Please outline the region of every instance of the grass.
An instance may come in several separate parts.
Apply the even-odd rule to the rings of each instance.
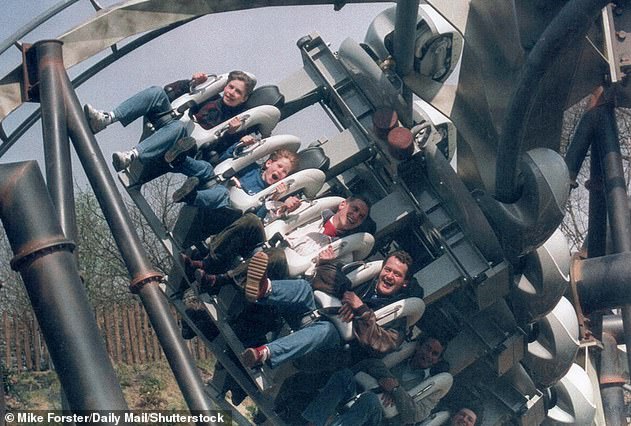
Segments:
[[[168,364],[164,361],[137,365],[120,364],[115,366],[116,373],[127,404],[131,410],[189,411]],[[2,371],[5,381],[5,401],[7,410],[61,410],[60,385],[55,371],[35,372],[17,372],[9,370]],[[213,369],[214,361],[199,361],[198,366],[204,382],[210,379]],[[239,408],[242,412],[250,414],[254,409],[243,403]]]

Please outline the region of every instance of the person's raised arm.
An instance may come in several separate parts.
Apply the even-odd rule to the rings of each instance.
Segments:
[[[192,77],[190,83],[191,87],[194,87],[207,81],[208,77],[205,73],[201,72],[197,72],[192,75]]]

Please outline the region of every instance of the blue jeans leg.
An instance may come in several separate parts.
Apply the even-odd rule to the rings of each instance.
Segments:
[[[152,86],[136,94],[123,102],[113,111],[118,120],[125,126],[142,116],[164,113],[171,111],[171,104],[162,87]],[[148,137],[139,143],[137,147],[142,164],[149,164],[153,162],[162,163],[165,152],[176,142],[187,135],[186,129],[181,121],[173,119],[165,124]],[[203,182],[207,181],[213,174],[213,168],[209,163],[187,157],[183,162],[175,166],[174,171],[185,175],[198,177]]]
[[[201,183],[206,183],[214,174],[214,169],[211,164],[205,161],[195,159],[187,156],[183,161],[173,165],[173,169],[175,172],[183,174],[188,177],[198,177]]]
[[[352,398],[356,392],[356,387],[353,372],[349,369],[345,368],[334,373],[330,378],[325,386],[320,390],[318,394],[306,408],[302,413],[302,417],[318,426],[324,426],[328,418],[334,415],[339,404]]]
[[[218,185],[210,188],[199,190],[193,203],[194,206],[204,209],[216,209],[230,206],[229,191],[225,186]]]
[[[126,100],[113,110],[115,116],[125,127],[138,118],[150,114],[156,114],[171,111],[171,104],[167,96],[162,87],[157,86],[153,86],[139,92]]]
[[[361,395],[355,403],[344,413],[336,418],[331,424],[331,426],[376,426],[380,424],[382,419],[382,408],[377,395],[371,392],[368,392]]]
[[[315,301],[312,289],[310,283],[303,279],[295,279],[293,280],[276,280],[272,281],[272,291],[268,296],[260,300],[258,303],[272,305],[278,307],[283,315],[296,316],[312,311],[316,309]]]
[[[338,347],[342,344],[338,331],[332,323],[322,320],[311,324],[288,335],[280,338],[268,344],[267,346],[270,352],[270,357],[269,361],[272,369],[283,363],[298,358],[314,351]]]
[[[184,125],[178,120],[174,120],[161,127],[148,137],[141,141],[136,147],[140,159],[143,164],[164,164],[164,153],[178,140],[187,135]]]

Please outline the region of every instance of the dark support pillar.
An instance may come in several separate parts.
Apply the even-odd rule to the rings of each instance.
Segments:
[[[604,315],[602,319],[602,332],[610,335],[618,342],[623,340],[623,328],[622,319],[620,315],[611,315]]]
[[[607,218],[607,212],[603,178],[601,161],[597,154],[597,150],[594,146],[590,160],[590,180],[585,184],[589,192],[588,222],[587,247],[587,254],[589,258],[595,258],[606,254]]]
[[[502,132],[497,145],[496,172],[496,199],[506,203],[512,203],[520,197],[520,189],[518,184],[519,164],[527,128],[531,125],[530,119],[530,113],[538,93],[542,78],[555,64],[549,59],[565,52],[568,47],[573,46],[582,39],[592,25],[595,18],[610,1],[606,0],[573,0],[565,3],[561,10],[554,18],[539,38],[534,47],[530,52],[520,75],[520,79],[512,95],[507,110],[504,122],[500,128]]]
[[[122,198],[106,165],[104,158],[86,121],[81,106],[60,58],[50,62],[60,67],[57,71],[61,77],[62,93],[57,94],[63,97],[66,108],[69,135],[106,219],[131,277],[130,288],[140,296],[176,379],[191,412],[205,412],[214,409],[204,391],[204,387],[194,361],[183,340],[175,320],[171,314],[167,300],[158,285],[162,275],[154,270],[125,207]]]
[[[617,342],[609,333],[603,332],[602,337],[603,349],[601,355],[600,375],[599,379],[603,403],[604,404],[605,424],[609,426],[626,426],[626,420],[624,398],[623,387],[625,380],[617,353]]]
[[[69,240],[76,241],[78,236],[74,198],[72,172],[72,167],[69,142],[67,132],[65,108],[62,96],[58,96],[61,91],[61,80],[58,72],[59,66],[54,63],[61,55],[62,42],[54,42],[35,43],[32,48],[36,53],[39,88],[38,92],[41,108],[41,119],[46,170],[46,179],[49,193],[55,206],[63,233]],[[68,409],[68,402],[62,391],[62,405],[63,409]],[[78,250],[72,252],[78,263]]]
[[[631,253],[625,252],[577,261],[572,265],[572,279],[576,282],[581,304],[585,312],[593,312],[598,310],[615,308],[627,304],[631,304],[631,267]]]
[[[58,70],[64,66],[55,62],[61,59],[62,43],[57,41],[35,43],[33,47],[36,52],[39,81],[39,93],[42,115],[42,128],[46,169],[46,180],[52,200],[56,208],[64,235],[70,240],[77,241],[77,234],[70,150],[67,132],[65,108],[61,91],[61,80]]]
[[[572,279],[576,284],[583,311],[591,311],[622,306],[622,325],[624,342],[627,348],[631,348],[631,298],[628,284],[631,273],[631,220],[620,146],[613,103],[604,101],[603,92],[593,98],[593,106],[585,114],[570,145],[566,161],[573,177],[577,174],[589,144],[592,154],[590,177],[587,187],[590,191],[589,222],[587,245],[588,259],[572,264]],[[624,409],[622,368],[618,365],[615,339],[608,332],[603,332],[601,338],[605,347],[602,354],[601,391],[607,425],[625,425]],[[608,219],[613,254],[606,255],[606,225]],[[627,351],[627,362],[631,372],[631,351]],[[601,328],[595,323],[595,329]]]
[[[631,254],[631,216],[629,208],[625,177],[622,161],[622,155],[618,135],[614,107],[610,104],[606,104],[597,108],[602,114],[602,136],[598,142],[598,148],[599,156],[603,170],[610,232],[614,253],[624,253]],[[627,303],[622,308],[622,314],[624,329],[624,342],[627,348],[631,348],[631,304]],[[627,351],[627,359],[629,370],[631,372],[631,351]],[[603,281],[602,285],[608,285],[607,281]]]
[[[9,241],[15,255],[11,262],[12,269],[20,272],[63,388],[73,411],[126,410],[127,406],[101,337],[79,276],[76,262],[72,253],[75,244],[65,238],[58,221],[55,210],[36,161],[0,165],[0,215]]]
[[[413,71],[416,27],[419,4],[419,0],[398,0],[396,11],[394,37],[394,57],[396,65],[396,70],[399,76],[403,78]],[[406,127],[411,128],[413,124],[412,109],[412,91],[404,85],[402,94],[408,106],[408,110],[399,117]]]

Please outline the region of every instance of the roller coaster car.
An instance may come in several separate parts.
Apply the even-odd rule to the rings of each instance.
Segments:
[[[241,189],[234,187],[230,189],[231,208],[214,209],[211,213],[190,205],[184,205],[173,231],[174,236],[181,247],[188,247],[205,239],[221,231],[245,212],[257,209],[265,203],[267,197],[273,195],[280,184],[285,183],[288,189],[284,196],[302,192],[305,196],[314,197],[324,184],[325,175],[321,168],[327,168],[328,160],[320,148],[314,147],[298,152],[300,163],[300,170],[256,194],[250,195]],[[290,135],[276,135],[262,140],[240,152],[237,156],[220,163],[215,169],[217,182],[224,182],[249,165],[264,158],[276,149],[283,148],[295,151],[300,147],[300,139]]]
[[[211,129],[204,129],[196,123],[191,112],[196,106],[218,95],[225,87],[228,81],[228,73],[213,75],[205,82],[191,88],[190,93],[180,96],[172,102],[172,109],[185,124],[188,134],[196,139],[198,148],[208,147],[225,135],[228,129],[228,123],[233,117],[223,122]],[[280,119],[280,113],[279,109],[284,103],[284,98],[275,86],[262,86],[254,90],[246,102],[246,111],[238,115],[242,124],[237,131],[243,131],[259,125],[257,129],[263,137],[269,136]],[[256,82],[256,78],[252,73],[247,74]]]
[[[432,405],[434,405],[448,393],[453,383],[453,376],[447,372],[435,374],[429,377],[411,389],[407,391],[416,403],[431,396],[433,397]],[[355,375],[355,379],[361,390],[378,392],[379,400],[382,404],[383,413],[385,418],[392,418],[399,414],[395,405],[386,406],[383,403],[379,389],[379,384],[375,378],[364,372],[360,371]],[[398,350],[387,355],[382,359],[387,368],[391,368],[410,358],[415,352],[417,345],[416,341],[409,341],[402,344]]]
[[[183,95],[172,102],[173,112],[184,122],[188,134],[195,139],[198,147],[198,155],[204,154],[209,157],[213,145],[225,135],[228,129],[227,125],[231,118],[208,130],[204,129],[193,120],[189,109],[219,94],[226,84],[228,74],[223,74],[210,79],[206,82],[191,89],[191,93]],[[236,116],[241,119],[242,124],[237,131],[242,132],[248,130],[259,133],[263,138],[270,136],[281,116],[280,109],[284,103],[284,98],[276,86],[267,85],[256,88],[245,103],[246,111]],[[142,184],[171,171],[170,165],[162,161],[148,165],[136,160],[131,163],[128,169],[119,174],[124,185],[128,187]],[[146,119],[141,141],[153,131],[154,126]]]
[[[312,200],[303,201],[299,208],[282,219],[272,222],[265,227],[266,238],[271,241],[284,241],[289,237],[294,237],[303,233],[313,232],[309,228],[314,222],[322,220],[321,212],[325,210],[335,210],[344,198],[333,196]],[[349,262],[361,260],[369,255],[374,245],[374,238],[372,234],[375,226],[373,221],[368,217],[353,234],[345,236],[333,241],[330,245],[335,250],[336,258]],[[284,248],[290,276],[311,275],[321,252],[327,248],[308,254],[300,253],[289,246]]]
[[[401,318],[406,318],[406,329],[410,329],[419,321],[425,310],[425,305],[422,299],[417,297],[410,297],[392,303],[375,311],[377,322],[381,326]],[[342,306],[341,301],[337,298],[319,290],[315,290],[314,294],[316,305],[323,309],[320,309],[336,327],[343,340],[347,342],[353,339],[352,323],[344,322],[337,315],[337,308]],[[374,261],[363,264],[358,268],[349,272],[346,274],[352,284],[352,289],[358,286],[377,276],[381,270],[383,261]]]

